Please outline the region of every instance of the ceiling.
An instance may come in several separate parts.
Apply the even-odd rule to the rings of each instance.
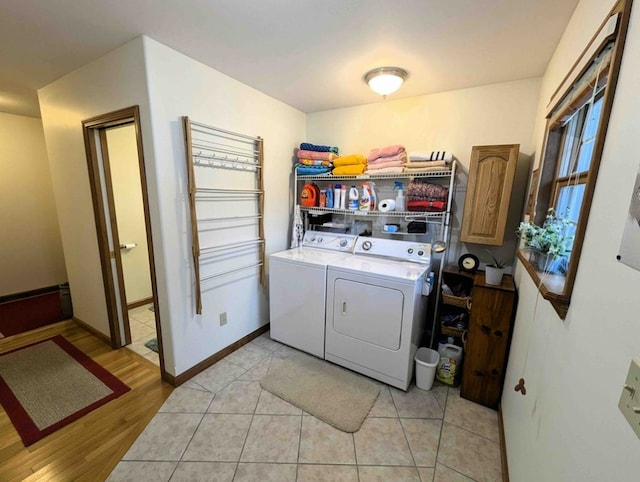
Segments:
[[[304,112],[311,112],[382,101],[378,95],[371,92],[363,81],[363,75],[372,68],[391,65],[401,67],[409,72],[407,83],[390,98],[399,98],[541,76],[579,0],[368,0],[42,0],[1,0],[0,18],[0,111],[39,117],[36,90],[133,39],[144,34]]]

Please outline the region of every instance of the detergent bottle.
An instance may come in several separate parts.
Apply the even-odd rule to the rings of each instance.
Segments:
[[[359,200],[359,211],[367,211],[371,210],[371,198],[368,185],[364,182],[362,185],[362,193]]]
[[[463,354],[463,349],[460,347],[451,343],[439,343],[438,347],[438,351],[440,355],[440,359],[436,373],[436,378],[444,384],[452,386],[456,385],[461,375],[461,365]],[[450,338],[448,341],[452,341]]]
[[[340,209],[346,209],[347,189],[346,183],[341,185],[340,205]]]
[[[359,204],[359,194],[357,189],[356,186],[351,186],[350,190],[349,191],[349,201],[348,206],[349,210],[358,210]]]
[[[394,189],[398,190],[395,202],[395,211],[405,211],[405,200],[403,192],[403,186],[402,182],[396,181],[395,181],[394,185]]]
[[[300,195],[300,205],[307,207],[316,207],[319,203],[319,193],[316,186],[311,183],[306,183],[303,188]]]
[[[327,187],[326,192],[326,207],[329,208],[333,208],[334,206],[334,200],[333,202],[334,196],[334,192],[333,187],[330,183]]]

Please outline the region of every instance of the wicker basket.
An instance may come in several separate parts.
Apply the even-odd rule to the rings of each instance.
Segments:
[[[443,292],[442,294],[443,298],[442,300],[444,304],[447,304],[467,309],[470,309],[471,305],[471,296],[461,297],[455,296],[447,294]]]

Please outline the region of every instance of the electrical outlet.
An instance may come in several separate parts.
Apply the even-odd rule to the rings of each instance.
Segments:
[[[220,326],[223,326],[227,324],[227,312],[223,312],[219,314],[219,322]]]
[[[618,407],[639,438],[640,436],[640,361],[636,359],[632,359],[630,367],[623,388]]]

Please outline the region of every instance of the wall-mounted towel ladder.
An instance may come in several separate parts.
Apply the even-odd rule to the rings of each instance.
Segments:
[[[192,239],[192,253],[194,264],[194,280],[196,313],[202,314],[202,284],[223,278],[222,284],[233,282],[236,273],[259,269],[260,286],[265,287],[265,249],[263,215],[264,209],[263,162],[263,139],[233,132],[192,121],[185,115],[183,121],[186,156]]]

